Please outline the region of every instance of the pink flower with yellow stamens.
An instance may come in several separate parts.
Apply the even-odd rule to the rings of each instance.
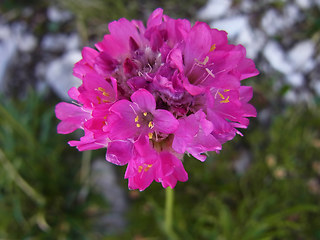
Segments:
[[[109,23],[110,34],[105,35],[103,40],[95,45],[96,49],[85,47],[82,52],[82,60],[75,64],[74,75],[84,81],[80,87],[70,89],[69,94],[78,104],[59,103],[56,108],[56,116],[62,121],[58,126],[58,133],[67,134],[78,128],[83,129],[85,134],[79,141],[69,141],[70,146],[76,146],[80,151],[107,147],[106,160],[117,165],[127,165],[125,176],[129,182],[129,188],[143,190],[154,181],[160,182],[165,187],[174,187],[178,181],[186,181],[188,176],[183,166],[182,158],[185,153],[189,153],[201,161],[206,161],[206,152],[211,151],[219,152],[222,148],[222,144],[234,138],[235,134],[241,134],[238,129],[247,127],[249,123],[248,117],[256,117],[256,109],[248,103],[252,96],[252,87],[240,86],[242,80],[259,74],[252,60],[247,58],[245,49],[240,45],[228,45],[227,32],[211,29],[206,23],[197,22],[193,27],[187,19],[173,19],[163,14],[163,9],[156,9],[149,17],[146,28],[141,21],[122,19]]]

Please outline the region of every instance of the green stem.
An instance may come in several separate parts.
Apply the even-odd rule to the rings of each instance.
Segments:
[[[6,108],[0,105],[0,113],[1,119],[6,119],[8,123],[12,125],[13,129],[15,129],[17,132],[18,133],[24,136],[29,143],[31,143],[34,148],[35,144],[36,143],[34,138],[26,128],[10,114],[11,113],[7,111]]]
[[[10,178],[14,181],[21,190],[34,201],[40,206],[44,206],[45,204],[45,198],[27,183],[23,178],[17,171],[13,165],[11,163],[6,157],[3,151],[0,148],[0,162],[3,166],[5,170],[8,174]]]
[[[78,195],[78,200],[82,201],[81,202],[85,201],[86,198],[89,192],[90,179],[91,161],[91,151],[84,151],[82,154],[82,158],[80,172],[80,182],[82,185],[82,187]]]
[[[90,176],[91,160],[91,151],[84,151],[82,155],[81,167],[80,172],[80,182],[83,183],[87,182]]]
[[[166,190],[166,194],[165,211],[165,228],[166,232],[170,235],[172,232],[172,215],[173,211],[174,195],[174,191],[171,187],[167,187]]]

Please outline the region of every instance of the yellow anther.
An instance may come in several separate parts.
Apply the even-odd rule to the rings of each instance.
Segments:
[[[110,96],[109,93],[105,92],[103,92],[103,96],[109,97]]]
[[[139,129],[141,126],[138,122],[136,125]]]
[[[152,139],[153,137],[153,133],[149,132],[151,133],[148,133],[149,139]]]
[[[145,168],[144,171],[147,172],[152,166],[152,164],[148,164]]]
[[[226,99],[225,98],[219,91],[217,92],[222,99]]]
[[[149,128],[153,129],[154,128],[154,124],[151,120],[148,125]]]
[[[210,49],[210,52],[214,51],[216,48],[216,44],[213,44]]]
[[[220,103],[228,103],[229,101],[229,95],[225,100],[221,100]]]
[[[138,172],[141,173],[143,168],[143,166],[139,166],[138,168]]]
[[[202,62],[195,58],[195,60],[198,64],[202,65],[206,65],[209,60],[209,56],[205,56],[207,57],[202,61],[204,62]]]
[[[135,120],[136,123],[137,121],[138,123],[139,119],[138,115],[137,115],[134,120]]]
[[[229,89],[225,89],[224,92],[229,92],[231,90]]]
[[[105,89],[101,87],[98,87],[98,90],[102,92],[105,92]]]
[[[144,112],[143,115],[146,116],[147,116],[147,112]]]
[[[96,100],[97,99],[99,104],[101,104],[101,98],[98,96],[96,96]]]

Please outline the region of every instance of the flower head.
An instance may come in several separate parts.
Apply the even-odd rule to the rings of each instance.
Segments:
[[[223,143],[230,140],[237,134],[241,134],[238,129],[247,127],[249,123],[248,117],[256,117],[256,110],[248,102],[252,97],[252,87],[241,86],[241,80],[259,74],[252,60],[247,58],[245,49],[240,45],[229,45],[226,32],[210,28],[206,23],[198,22],[193,26],[186,19],[173,19],[163,14],[163,9],[156,9],[149,17],[146,28],[141,21],[122,19],[112,22],[108,26],[110,34],[105,35],[103,40],[95,45],[96,49],[85,47],[82,51],[82,60],[75,64],[74,75],[82,80],[82,86],[70,89],[69,96],[79,104],[59,103],[56,108],[56,116],[62,121],[58,126],[58,133],[67,134],[78,128],[83,129],[85,134],[79,141],[69,141],[70,146],[76,146],[80,151],[107,147],[106,160],[118,165],[127,165],[125,176],[129,182],[129,188],[143,190],[155,180],[165,187],[174,187],[178,181],[187,181],[188,176],[183,166],[182,158],[185,153],[189,153],[201,161],[205,161],[206,157],[205,153],[209,151],[220,152]]]

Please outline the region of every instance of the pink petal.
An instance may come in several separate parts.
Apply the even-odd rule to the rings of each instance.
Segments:
[[[108,144],[106,156],[106,160],[114,164],[119,165],[124,165],[126,164],[132,159],[133,155],[133,146],[132,142],[128,141],[125,141],[119,140],[117,141],[113,141]]]
[[[158,8],[153,11],[153,12],[150,16],[147,22],[147,28],[150,28],[154,26],[160,25],[162,23],[163,9],[159,8]]]
[[[211,31],[210,27],[205,23],[201,22],[197,22],[191,29],[186,39],[186,42],[184,54],[184,60],[187,71],[191,69],[195,62],[195,59],[201,59],[204,55],[208,54],[212,44]]]
[[[153,120],[154,122],[154,127],[155,131],[156,131],[168,134],[172,133],[176,131],[179,125],[179,121],[168,111],[160,109],[157,109],[156,111],[152,113],[154,118]]]
[[[118,120],[116,121],[109,122],[108,118],[107,117],[109,135],[110,139],[116,140],[132,138],[137,135],[140,129],[136,127],[135,118],[136,116],[132,107],[134,104],[129,101],[125,100],[120,100],[113,104],[110,108],[110,112],[113,113],[118,116]],[[115,118],[111,116],[110,119],[115,119]]]
[[[96,57],[100,54],[95,50],[91,48],[87,47],[84,47],[82,51],[82,56],[85,61],[92,67],[94,66]]]
[[[180,72],[183,72],[183,62],[182,53],[180,49],[176,48],[175,48],[171,50],[167,57],[168,61],[170,62],[170,66],[173,68],[177,68]]]
[[[79,128],[81,128],[86,120],[90,118],[90,113],[89,113],[85,111],[80,107],[73,104],[63,102],[56,105],[55,110],[56,117],[62,121],[58,124],[57,128],[57,132],[61,134],[67,134],[72,132]]]
[[[146,112],[153,112],[156,107],[156,104],[154,96],[148,91],[144,89],[139,89],[138,91],[134,92],[131,96],[131,98],[132,102],[136,103],[141,110],[141,111]]]

